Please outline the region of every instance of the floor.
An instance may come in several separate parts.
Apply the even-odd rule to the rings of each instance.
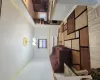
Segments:
[[[43,58],[41,61],[36,59],[33,59],[22,71],[21,73],[20,71],[20,73],[16,78],[15,80],[54,80],[52,72],[52,67],[51,69],[50,61],[46,59],[43,60]],[[56,75],[57,79],[58,80],[80,80],[80,79],[85,77],[86,78],[91,78],[91,76],[79,76],[77,77],[75,76],[71,77],[73,76],[69,77],[66,77],[62,76],[64,77],[61,76],[57,77]]]
[[[90,75],[88,76],[77,76],[65,77],[60,77],[56,79],[58,80],[81,80],[83,78],[90,78],[92,80],[91,76]]]
[[[46,59],[44,60],[40,60],[42,61],[35,59],[33,59],[22,71],[16,78],[15,80],[55,80],[53,78],[52,69],[50,63],[50,61]]]

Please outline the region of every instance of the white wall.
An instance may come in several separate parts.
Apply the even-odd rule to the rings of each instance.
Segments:
[[[28,38],[28,41],[31,41],[33,37],[33,26],[29,24],[28,23],[26,19],[20,14],[12,4],[10,1],[11,0],[1,0],[3,1],[2,10],[2,14],[0,22],[0,80],[11,80],[11,79],[16,73],[17,72],[27,63],[33,58],[33,47],[30,42],[26,47],[24,46],[23,45],[23,38],[26,37]]]
[[[58,27],[60,26],[55,25],[54,26],[50,26],[50,43],[49,47],[50,45],[50,49],[49,53],[51,54],[52,53],[52,49],[53,45],[55,45],[57,44],[57,40],[58,32]],[[53,42],[53,38],[54,36],[54,40]],[[53,44],[53,43],[54,43],[54,44]]]
[[[58,33],[57,29],[58,31],[58,25],[41,25],[43,26],[39,25],[35,28],[34,36],[37,40],[37,44],[38,42],[38,39],[47,39],[48,43],[47,49],[38,49],[38,43],[37,46],[35,46],[34,51],[35,56],[34,54],[35,58],[40,59],[47,59],[48,58],[50,53],[51,53],[53,44],[53,41],[52,36],[57,36],[57,31]]]
[[[73,11],[75,6],[78,5],[88,5],[88,6],[92,5],[92,6],[96,4],[97,2],[97,0],[57,0],[57,3],[52,17],[52,20],[64,20],[66,16],[67,18],[71,12],[72,11]]]
[[[100,68],[100,6],[98,6],[98,7],[94,9],[93,7],[88,7],[88,18],[89,32],[89,36],[90,50],[91,64],[91,68]]]
[[[58,0],[59,3],[64,4],[69,4],[82,5],[90,5],[88,6],[93,5],[97,3],[97,0]]]
[[[64,20],[65,18],[70,12],[74,6],[73,4],[65,4],[57,3],[55,9],[54,14],[52,18],[52,20]]]

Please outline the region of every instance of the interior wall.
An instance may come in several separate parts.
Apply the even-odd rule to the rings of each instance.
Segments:
[[[89,36],[90,40],[89,38],[90,45],[90,49],[91,63],[91,67],[94,68],[100,68],[100,6],[98,6],[98,7],[94,9],[95,8],[89,7],[88,8],[88,20],[89,24],[88,22],[89,28]]]
[[[31,41],[33,37],[34,34],[33,29],[34,29],[32,25],[27,22],[27,21],[18,11],[12,4],[10,1],[11,0],[2,0],[3,2],[2,7],[2,11],[0,21],[0,80],[11,80],[11,78],[15,76],[17,72],[25,66],[33,57],[33,47]],[[27,37],[28,41],[29,41],[27,45],[28,46],[23,46],[23,38],[26,37]]]
[[[70,10],[76,5],[72,4],[62,4],[58,2],[57,3],[55,7],[54,14],[53,14],[51,19],[54,20],[58,20],[63,21],[67,15],[68,13],[69,15]],[[60,13],[59,11],[60,9]],[[59,14],[58,15],[58,13],[59,13]]]
[[[59,3],[64,4],[71,4],[80,5],[84,5],[88,6],[89,5],[90,6],[91,4],[91,6],[96,4],[97,2],[97,0],[83,0],[85,1],[81,0],[73,0],[75,1],[71,0],[58,0]]]
[[[73,67],[78,70],[83,69],[87,69],[89,72],[90,68],[90,58],[89,47],[89,43],[88,28],[88,20],[87,11],[87,7],[85,6],[77,6],[73,11],[68,17],[65,24],[65,22],[63,22],[63,23],[59,29],[58,32],[58,45],[64,45],[66,47],[71,49],[72,51],[72,59]]]
[[[37,47],[36,45],[34,49],[34,53],[35,55],[33,56],[39,60],[40,59],[47,59],[51,53],[52,52],[53,42],[52,36],[53,38],[53,36],[57,36],[57,31],[58,33],[57,29],[58,31],[58,25],[41,25],[43,26],[39,25],[38,27],[35,27],[34,37],[37,39]],[[38,39],[47,39],[47,45],[48,45],[46,49],[39,49],[38,46]]]

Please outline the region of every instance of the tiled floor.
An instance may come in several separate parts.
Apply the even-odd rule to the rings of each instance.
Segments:
[[[43,60],[43,58],[40,62],[40,60],[33,59],[22,71],[15,79],[16,80],[54,80],[53,77],[52,71],[50,63],[50,61],[46,59]],[[67,77],[61,76],[57,77],[56,75],[57,79],[58,80],[80,80],[80,79],[85,77],[86,78],[91,78],[91,76],[75,76],[71,77],[73,76],[70,77],[66,76]]]
[[[23,70],[16,78],[15,80],[53,80],[53,76],[51,67],[50,62],[51,61],[44,59],[46,60],[40,60],[42,61],[34,59],[23,69]]]

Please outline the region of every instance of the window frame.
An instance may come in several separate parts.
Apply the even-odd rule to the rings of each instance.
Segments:
[[[38,44],[38,48],[45,49],[47,48],[47,44],[47,39],[38,39]],[[43,40],[45,40],[46,42],[46,46],[45,44],[46,47],[43,47]],[[42,40],[42,47],[39,46],[40,44],[40,42],[39,41]]]

